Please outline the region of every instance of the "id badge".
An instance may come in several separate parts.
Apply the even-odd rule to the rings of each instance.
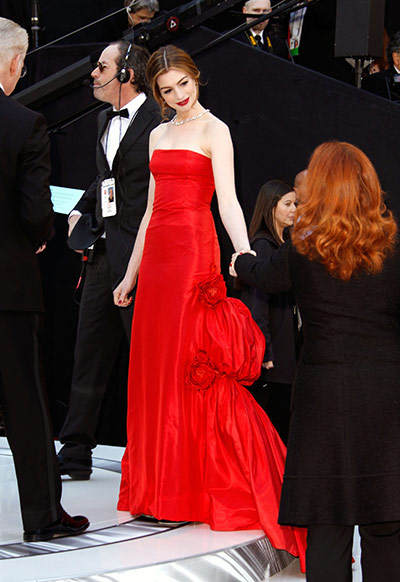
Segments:
[[[108,217],[115,216],[117,212],[116,203],[116,197],[115,178],[110,178],[102,181],[101,190],[101,197],[102,217],[104,218]]]

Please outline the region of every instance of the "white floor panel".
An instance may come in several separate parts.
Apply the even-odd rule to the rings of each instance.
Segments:
[[[285,553],[272,550],[262,531],[214,532],[205,524],[190,524],[172,529],[162,524],[151,524],[136,520],[127,512],[117,512],[116,507],[120,478],[118,470],[123,448],[98,446],[94,452],[94,470],[90,481],[75,481],[63,477],[63,505],[70,514],[83,514],[89,517],[91,524],[88,532],[80,536],[63,538],[40,544],[27,544],[22,542],[22,527],[13,462],[6,439],[0,437],[0,582],[149,582],[229,582],[252,582],[271,579],[281,582],[304,582],[305,578],[300,572],[298,562]],[[358,569],[359,551],[355,545],[354,552],[356,559],[354,582],[362,581]],[[270,551],[277,555],[270,558],[266,567],[262,560]],[[270,575],[290,563],[278,574]]]

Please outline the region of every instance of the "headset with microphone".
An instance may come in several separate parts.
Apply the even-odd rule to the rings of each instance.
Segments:
[[[108,81],[102,85],[88,84],[92,88],[99,89],[104,87],[111,83],[113,80],[117,79],[122,84],[129,82],[131,77],[130,73],[128,69],[128,61],[130,53],[132,48],[132,44],[130,43],[126,52],[123,62],[122,68]]]

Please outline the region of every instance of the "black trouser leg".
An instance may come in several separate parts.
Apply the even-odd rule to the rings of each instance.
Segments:
[[[48,408],[47,397],[44,384],[39,339],[40,316],[34,313],[24,312],[0,312],[0,336],[1,340],[0,361],[0,400],[3,408],[6,433],[13,455],[17,479],[24,530],[33,531],[41,528],[62,517],[60,503],[61,487],[54,447],[54,436]]]
[[[114,305],[111,284],[111,271],[105,252],[95,252],[93,262],[88,265],[82,294],[75,350],[75,357],[69,406],[66,419],[59,435],[60,441],[65,444],[63,455],[81,460],[90,460],[91,451],[96,445],[95,436],[102,402],[122,338],[126,332],[121,318],[120,309]],[[132,307],[130,311],[132,317]]]
[[[290,417],[290,407],[292,386],[290,384],[286,384],[267,381],[267,384],[265,389],[268,393],[268,403],[264,409],[285,445],[287,445]]]
[[[292,385],[288,384],[270,382],[265,379],[265,370],[262,370],[261,377],[249,388],[252,394],[258,403],[266,413],[274,426],[285,445],[287,444],[290,416],[290,406]]]
[[[363,577],[363,582],[398,582],[400,579],[400,522],[390,522],[359,526],[359,530],[361,539],[361,562]]]
[[[306,576],[307,582],[351,582],[352,578],[352,551],[354,526],[330,525],[312,525],[308,527],[306,558]]]

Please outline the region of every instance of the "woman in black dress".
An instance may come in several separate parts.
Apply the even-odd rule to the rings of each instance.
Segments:
[[[361,561],[364,582],[398,582],[400,566],[400,257],[396,242],[397,227],[391,213],[386,209],[377,175],[369,159],[357,147],[341,142],[330,142],[317,147],[311,159],[290,243],[285,243],[269,259],[262,261],[247,253],[232,259],[233,266],[240,278],[271,293],[293,290],[303,320],[303,345],[293,390],[291,424],[278,523],[309,527],[306,569],[308,582],[350,582],[352,578],[351,562],[354,525],[359,525],[362,552]]]
[[[257,402],[262,406],[277,430],[282,440],[286,444],[288,435],[291,389],[294,377],[296,364],[296,350],[295,331],[296,327],[294,297],[290,291],[271,295],[254,287],[246,286],[241,295],[242,300],[249,308],[254,319],[264,334],[266,345],[261,376],[250,389]],[[260,188],[249,229],[249,237],[252,247],[257,253],[258,258],[267,259],[286,239],[290,238],[289,229],[293,224],[296,208],[296,195],[291,186],[279,180],[270,180]]]

